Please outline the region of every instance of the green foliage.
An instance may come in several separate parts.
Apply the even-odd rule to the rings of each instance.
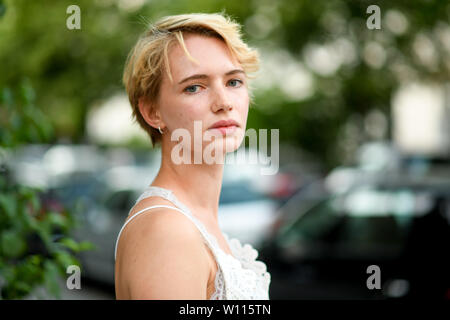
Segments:
[[[3,0],[0,0],[0,18],[5,14],[6,8],[3,2]]]
[[[36,108],[35,103],[35,94],[28,79],[22,81],[19,88],[14,93],[9,87],[4,87],[0,95],[1,106],[0,113],[0,145],[6,148],[15,146],[22,143],[33,142],[40,142],[49,140],[52,135],[52,127],[49,121],[45,116],[40,109]]]
[[[70,237],[71,230],[76,226],[76,222],[70,212],[64,208],[56,210],[46,205],[40,198],[43,191],[16,184],[8,175],[8,170],[0,166],[0,299],[20,299],[31,293],[37,286],[44,285],[50,294],[56,297],[60,297],[58,281],[62,277],[66,278],[66,270],[69,265],[80,265],[75,255],[82,250],[88,250],[92,248],[92,244],[85,242],[77,242]],[[49,121],[44,115],[34,104],[35,94],[28,80],[24,80],[16,91],[6,87],[2,89],[0,98],[0,150],[2,154],[24,143],[43,142],[50,139],[53,131]]]

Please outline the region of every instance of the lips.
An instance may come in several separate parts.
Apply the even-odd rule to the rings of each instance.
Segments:
[[[233,126],[238,127],[239,127],[239,124],[235,121],[231,119],[227,120],[221,120],[213,124],[209,129],[218,128],[224,128]]]

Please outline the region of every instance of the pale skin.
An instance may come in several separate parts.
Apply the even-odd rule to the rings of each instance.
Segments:
[[[161,169],[151,185],[172,190],[176,197],[189,208],[192,213],[218,241],[219,245],[225,253],[232,253],[219,227],[218,218],[218,207],[223,175],[223,164],[174,164],[171,158],[171,150],[178,141],[171,141],[171,132],[178,128],[186,128],[194,137],[194,120],[202,120],[202,131],[206,132],[211,125],[220,120],[233,119],[240,125],[235,132],[225,137],[213,131],[226,147],[223,152],[234,152],[240,145],[244,137],[249,105],[247,79],[242,67],[231,54],[223,41],[219,39],[192,34],[184,34],[186,47],[191,55],[199,64],[190,60],[181,47],[177,44],[169,50],[169,62],[173,83],[164,72],[159,98],[151,107],[145,99],[140,100],[140,109],[148,124],[156,128],[160,127],[163,131],[161,147],[162,154]],[[157,208],[135,217],[122,232],[117,250],[115,277],[117,299],[208,299],[215,290],[214,281],[217,270],[217,265],[211,251],[207,248],[196,226],[184,215],[172,209]],[[171,202],[159,197],[150,197],[141,201],[134,207],[129,216],[138,211],[149,206],[162,204],[172,206]],[[180,84],[183,79],[198,74],[207,76],[188,80]]]

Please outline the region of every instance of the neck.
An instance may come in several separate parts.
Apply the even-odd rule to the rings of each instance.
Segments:
[[[180,201],[188,206],[191,210],[192,214],[203,221],[207,221],[218,225],[218,210],[223,174],[224,164],[209,164],[205,163],[197,164],[175,164],[171,158],[171,148],[164,148],[164,144],[162,150],[161,167],[152,185],[157,186],[171,190]],[[194,159],[193,154],[191,159]]]

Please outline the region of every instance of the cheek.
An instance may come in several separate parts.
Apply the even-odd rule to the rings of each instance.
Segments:
[[[204,118],[204,114],[205,112],[203,108],[201,108],[200,103],[194,103],[192,104],[188,104],[183,106],[183,111],[179,113],[185,123],[189,124],[190,122],[193,127],[193,122],[196,120],[201,120]]]
[[[194,131],[194,122],[200,120],[202,121],[205,117],[205,111],[200,108],[198,104],[189,104],[183,103],[185,104],[179,104],[176,110],[176,116],[177,122],[176,124],[178,128],[184,128],[193,133]],[[206,124],[202,123],[203,128]]]
[[[248,106],[250,97],[249,98],[249,93],[247,88],[243,87],[239,91],[236,97],[240,102],[240,104],[247,106]]]
[[[190,129],[193,125],[193,121],[200,118],[199,113],[199,109],[195,103],[192,103],[183,99],[171,98],[173,99],[166,99],[165,104],[167,108],[166,117],[166,121],[171,124],[175,128],[183,128]]]
[[[247,91],[246,93],[242,95],[238,101],[238,104],[235,104],[239,106],[239,110],[245,119],[246,119],[249,109],[249,97]]]

